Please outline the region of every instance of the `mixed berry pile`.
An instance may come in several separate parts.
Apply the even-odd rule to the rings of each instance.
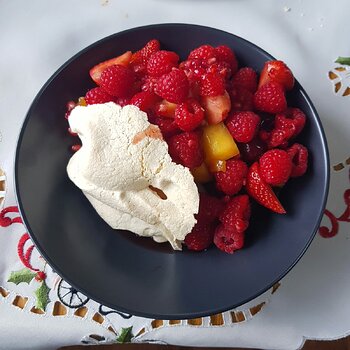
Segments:
[[[306,119],[305,115],[300,109],[288,106],[285,93],[294,87],[294,78],[290,69],[281,61],[267,61],[260,75],[250,67],[240,67],[233,50],[225,45],[214,47],[205,44],[190,52],[186,60],[181,61],[176,52],[161,50],[159,40],[151,40],[137,52],[128,51],[122,55],[100,63],[90,70],[90,76],[97,85],[86,93],[77,103],[69,102],[66,118],[76,104],[85,105],[104,103],[112,101],[122,106],[132,104],[147,113],[150,123],[158,125],[169,148],[169,152],[174,162],[189,168],[200,188],[215,188],[215,191],[201,192],[197,223],[184,241],[188,249],[199,251],[207,249],[213,243],[228,254],[243,247],[245,234],[251,215],[251,199],[274,212],[282,214],[286,213],[273,189],[283,187],[290,178],[302,176],[307,171],[308,149],[294,140],[303,129]],[[74,145],[74,150],[79,149],[79,145]]]

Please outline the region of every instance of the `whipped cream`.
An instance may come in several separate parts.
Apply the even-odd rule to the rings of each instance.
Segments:
[[[129,230],[141,236],[148,236],[159,242],[169,241],[174,249],[179,250],[185,237],[192,229],[196,222],[194,215],[198,212],[199,202],[198,190],[189,169],[172,161],[168,151],[168,147],[162,136],[158,127],[149,123],[146,114],[134,106],[121,107],[114,103],[110,103],[91,105],[86,107],[80,106],[75,107],[68,118],[71,130],[79,135],[83,145],[71,158],[67,167],[68,177],[81,189],[98,213],[112,228]]]

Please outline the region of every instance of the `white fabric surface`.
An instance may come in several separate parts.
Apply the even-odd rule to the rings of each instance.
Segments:
[[[126,1],[72,0],[43,2],[39,0],[23,1],[0,1],[0,134],[0,166],[7,174],[9,185],[5,205],[15,205],[12,183],[12,169],[14,150],[20,126],[32,100],[40,88],[56,69],[76,52],[101,38],[124,29],[152,23],[178,22],[202,24],[226,30],[250,40],[280,59],[285,60],[310,96],[318,110],[327,134],[332,165],[343,161],[345,168],[339,172],[332,171],[331,186],[327,208],[339,217],[345,209],[342,192],[349,187],[349,166],[344,163],[350,155],[350,96],[335,95],[333,84],[328,78],[328,71],[339,65],[333,63],[337,56],[350,56],[349,40],[347,28],[350,5],[349,0],[330,1],[278,0],[202,0],[132,0]],[[341,222],[338,235],[327,240],[317,235],[310,248],[298,264],[282,281],[282,285],[262,311],[247,322],[218,327],[168,326],[149,331],[150,320],[135,317],[125,320],[114,314],[108,316],[115,329],[133,325],[135,333],[145,326],[147,331],[134,341],[157,340],[174,344],[212,346],[236,346],[294,350],[301,346],[305,339],[336,339],[350,333],[350,304],[348,296],[350,285],[349,222]],[[24,229],[18,223],[10,229],[0,228],[0,285],[13,292],[5,299],[0,297],[0,349],[55,349],[58,345],[78,344],[83,337],[93,333],[105,336],[108,342],[116,337],[106,329],[109,323],[99,325],[88,316],[79,320],[70,313],[63,317],[40,316],[29,313],[30,303],[21,311],[11,305],[9,298],[17,294],[28,296],[28,286],[23,283],[17,286],[6,282],[10,271],[23,268],[16,255],[16,244]],[[349,68],[343,75],[341,92],[350,85]],[[96,310],[99,304],[89,301],[89,308]],[[266,294],[256,303],[271,297]],[[330,226],[326,218],[323,224]],[[55,300],[52,290],[50,297]],[[53,283],[48,276],[48,284]]]

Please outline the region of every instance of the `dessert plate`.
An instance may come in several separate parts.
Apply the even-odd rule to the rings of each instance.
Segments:
[[[66,166],[71,155],[69,149],[73,142],[67,131],[67,122],[64,117],[67,101],[83,96],[88,89],[94,86],[87,71],[95,64],[129,50],[136,51],[149,40],[155,38],[159,39],[164,49],[173,50],[184,58],[194,48],[203,44],[219,45],[226,44],[233,48],[240,62],[260,71],[265,61],[274,58],[253,44],[232,34],[211,28],[186,24],[163,24],[136,28],[115,34],[99,41],[80,52],[63,65],[46,83],[33,102],[25,119],[18,141],[15,163],[15,184],[19,207],[25,224],[34,243],[52,268],[74,287],[100,303],[123,312],[146,317],[172,319],[192,318],[220,312],[237,306],[257,297],[285,275],[301,257],[311,242],[318,227],[323,212],[328,190],[329,172],[327,147],[321,123],[311,102],[304,90],[298,83],[287,97],[290,105],[301,108],[307,115],[307,125],[297,140],[306,145],[311,153],[310,168],[304,177],[290,181],[279,195],[288,215],[273,214],[258,206],[254,208],[245,248],[230,255],[213,248],[201,253],[186,251],[172,251],[169,245],[155,243],[150,239],[140,238],[129,232],[113,230],[99,217],[81,191],[67,177]]]

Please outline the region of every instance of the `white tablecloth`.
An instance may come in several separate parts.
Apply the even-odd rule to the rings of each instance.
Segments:
[[[70,344],[115,342],[123,329],[132,326],[133,342],[154,341],[183,345],[254,347],[276,349],[298,349],[306,339],[335,339],[347,335],[350,330],[349,274],[350,254],[349,228],[350,214],[346,209],[350,201],[349,179],[350,149],[350,96],[342,96],[350,84],[350,67],[333,63],[338,56],[350,56],[348,25],[350,6],[349,0],[336,1],[276,0],[215,1],[175,0],[122,1],[118,0],[26,1],[0,1],[0,167],[6,174],[7,192],[1,207],[16,206],[12,181],[14,152],[19,129],[31,102],[40,88],[56,69],[76,52],[99,39],[124,29],[154,23],[177,22],[203,24],[228,31],[252,41],[289,65],[314,102],[324,125],[328,139],[332,167],[330,193],[327,207],[329,211],[321,224],[331,229],[331,238],[324,238],[318,234],[307,252],[298,264],[283,280],[275,293],[270,290],[256,300],[236,310],[212,317],[173,324],[115,313],[91,300],[77,309],[64,305],[58,294],[65,285],[38,255],[34,247],[29,260],[30,239],[21,247],[20,240],[25,241],[25,229],[19,222],[0,229],[0,349],[51,349]],[[45,271],[46,276],[36,281],[33,269]],[[17,255],[18,246],[24,254],[21,261]],[[8,281],[12,271],[21,271],[20,276],[15,275]],[[343,197],[345,193],[348,199],[346,204]],[[333,217],[333,227],[328,218]]]

